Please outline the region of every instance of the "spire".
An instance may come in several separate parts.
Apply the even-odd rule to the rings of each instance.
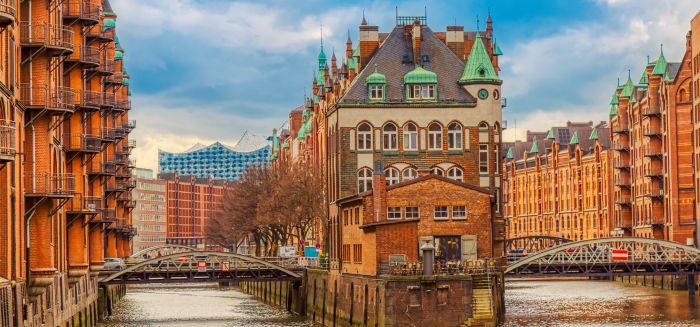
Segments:
[[[647,71],[645,70],[644,69],[643,74],[638,83],[639,84],[647,84],[649,83]]]
[[[548,136],[547,134],[547,139],[555,139],[554,132],[554,128],[551,128],[549,131]]]
[[[334,47],[333,50],[331,59],[332,61],[336,61],[336,57],[334,51]]]
[[[624,87],[620,96],[622,98],[627,97],[631,97],[634,90],[634,85],[631,79],[631,70],[629,70],[628,80],[624,86]]]
[[[510,147],[506,156],[506,159],[513,159],[513,153],[512,146],[511,149]]]
[[[501,80],[496,73],[486,48],[479,34],[478,27],[478,16],[477,19],[477,30],[476,39],[473,44],[471,51],[464,68],[463,74],[459,81],[461,83],[476,81],[501,82]]]
[[[597,140],[599,139],[598,136],[597,128],[594,128],[589,138],[591,140]]]
[[[480,38],[479,29],[479,23],[478,14],[477,16],[477,26],[476,35],[477,39]]]
[[[486,24],[492,23],[492,20],[490,14],[490,8],[488,8],[488,17],[486,22],[488,23]]]
[[[617,109],[615,105],[612,105],[610,110],[609,113],[610,116],[614,116],[617,115]]]
[[[319,63],[319,69],[320,71],[323,67],[326,61],[326,56],[323,50],[322,30],[322,23],[321,25],[321,50],[318,57]]]
[[[361,24],[362,25],[367,25],[367,21],[365,19],[364,9],[363,12],[363,18]]]
[[[351,41],[349,29],[348,30],[348,35],[346,43],[346,45],[348,44],[352,44],[352,41]]]
[[[533,145],[530,152],[533,153],[537,153],[539,152],[538,149],[536,136],[534,136],[533,139]]]
[[[579,143],[577,131],[576,131],[572,137],[570,143],[568,144],[577,144]]]
[[[661,75],[663,76],[666,71],[667,62],[664,56],[663,51],[663,45],[661,45],[661,53],[659,58],[656,63],[655,67],[652,73],[652,75]]]
[[[614,105],[619,104],[617,93],[617,91],[615,90],[611,101],[610,104]]]

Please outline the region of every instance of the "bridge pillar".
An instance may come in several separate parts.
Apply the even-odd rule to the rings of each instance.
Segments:
[[[695,275],[687,275],[687,282],[688,290],[688,294],[694,296],[695,294],[695,288],[696,284],[695,279]]]

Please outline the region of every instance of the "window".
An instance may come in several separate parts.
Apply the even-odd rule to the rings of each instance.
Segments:
[[[400,219],[402,218],[401,213],[401,207],[387,207],[387,219]]]
[[[495,174],[499,174],[499,164],[500,166],[499,160],[500,156],[501,156],[498,151],[498,147],[496,144],[494,147],[495,169]]]
[[[452,211],[452,218],[455,219],[466,219],[466,206],[453,206]]]
[[[405,207],[406,213],[406,219],[416,219],[420,218],[419,211],[419,207]]]
[[[407,181],[416,178],[418,175],[416,169],[412,168],[405,168],[403,172],[403,181]]]
[[[383,91],[384,86],[382,85],[371,85],[370,88],[370,99],[375,100],[384,100]]]
[[[463,182],[463,173],[461,169],[456,167],[449,169],[447,177],[451,179],[456,180],[460,182]]]
[[[444,172],[441,168],[435,167],[431,169],[431,173],[436,174],[434,175],[444,176]]]
[[[452,150],[462,150],[462,129],[461,125],[457,123],[454,123],[448,126],[448,148]]]
[[[448,206],[435,206],[434,209],[434,219],[438,220],[439,219],[449,219],[448,212]]]
[[[480,145],[479,167],[479,172],[482,173],[488,173],[488,146],[486,145]]]
[[[362,263],[362,244],[354,244],[353,247],[353,262],[356,263]]]
[[[442,141],[442,126],[436,123],[434,123],[429,126],[429,150],[442,150],[443,146]]]
[[[418,135],[417,131],[418,131],[417,127],[413,124],[408,123],[403,129],[403,134],[404,150],[417,150],[417,139]]]
[[[393,168],[389,168],[385,170],[386,178],[386,186],[391,185],[399,183],[399,172],[397,169]]]
[[[372,150],[372,129],[369,124],[363,123],[365,124],[360,125],[358,129],[358,150]]]
[[[384,135],[383,139],[384,141],[384,150],[397,150],[397,127],[393,124],[389,124],[385,125],[383,129]]]
[[[435,98],[434,93],[434,85],[423,85],[422,88],[422,98],[425,99],[433,99]]]
[[[372,174],[371,170],[367,168],[362,168],[358,173],[358,193],[360,193],[371,190],[372,188]]]
[[[407,92],[408,98],[413,100],[428,99],[436,99],[435,90],[435,85],[431,84],[427,85],[416,85],[415,84],[407,86]]]
[[[355,222],[356,224],[360,224],[360,214],[359,207],[357,208],[355,208],[355,213],[354,211],[355,218]]]

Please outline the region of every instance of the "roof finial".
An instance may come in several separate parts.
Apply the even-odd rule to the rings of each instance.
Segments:
[[[322,33],[322,21],[321,23],[321,50],[323,50],[323,46]]]
[[[631,79],[631,69],[628,69],[628,79],[632,80]]]
[[[663,55],[663,44],[661,44],[661,55]]]
[[[375,62],[375,73],[377,73],[377,66],[378,66]]]
[[[619,88],[620,84],[620,80],[618,77],[617,85]]]
[[[478,36],[479,27],[479,23],[478,14],[477,16],[477,34]]]
[[[651,63],[650,62],[650,57],[648,54],[647,59],[647,64]]]

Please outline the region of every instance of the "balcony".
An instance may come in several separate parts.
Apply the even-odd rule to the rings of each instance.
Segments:
[[[71,134],[67,133],[63,135],[63,145],[64,149],[68,152],[98,153],[101,151],[101,140],[99,135],[75,134]]]
[[[663,174],[661,167],[651,167],[653,168],[648,168],[644,169],[644,176],[647,177],[661,177]]]
[[[72,28],[64,25],[44,23],[42,24],[30,24],[27,22],[20,22],[20,46],[27,48],[46,48],[52,56],[61,56],[71,54],[74,50],[74,32]]]
[[[131,149],[135,148],[136,146],[136,140],[128,140],[127,147]]]
[[[661,137],[662,133],[661,128],[657,126],[648,126],[650,127],[643,128],[643,135],[649,137],[654,136]]]
[[[97,38],[102,42],[110,42],[115,40],[115,28],[107,26],[106,28],[103,24],[97,24],[87,28],[84,34],[86,38],[93,39]]]
[[[116,101],[115,94],[106,92],[103,92],[102,94],[101,105],[103,107],[114,107]]]
[[[115,109],[120,110],[130,110],[131,108],[131,102],[130,100],[122,99],[117,99],[115,103]]]
[[[623,195],[619,196],[616,196],[614,200],[615,202],[615,204],[624,205],[630,205],[631,203],[631,196],[629,195]]]
[[[14,160],[16,153],[16,137],[15,122],[8,120],[0,120],[0,163],[9,162]]]
[[[10,25],[16,22],[16,0],[0,0],[0,27],[5,27]]]
[[[129,120],[127,123],[127,129],[130,131],[136,128],[136,120]]]
[[[628,133],[629,131],[628,125],[624,124],[619,124],[621,125],[614,125],[613,128],[613,132],[616,133]]]
[[[614,178],[614,185],[617,186],[622,186],[629,187],[630,185],[630,180],[631,179],[627,178],[617,177],[619,178]]]
[[[100,10],[99,6],[88,1],[74,0],[68,0],[63,2],[62,7],[63,18],[66,20],[74,20],[78,19],[82,20],[85,25],[93,25],[99,23]]]
[[[110,161],[100,161],[94,158],[87,166],[87,170],[88,174],[92,175],[105,176],[114,175],[116,170],[116,166],[114,162]]]
[[[34,175],[30,173],[26,173],[24,176],[24,180],[25,196],[29,196],[34,197],[38,196],[61,197],[72,197],[75,192],[75,174],[64,174],[50,173],[45,173]]]
[[[642,115],[647,116],[652,116],[656,115],[657,116],[661,114],[660,112],[660,108],[658,107],[646,107],[648,108],[643,108],[642,113]]]
[[[643,148],[643,153],[645,157],[661,157],[662,155],[661,148],[657,147],[652,147],[644,149]]]
[[[135,200],[124,201],[123,207],[126,209],[132,209],[136,207],[136,205],[137,201]]]
[[[99,110],[101,103],[101,93],[99,92],[83,90],[78,90],[80,91],[76,91],[76,106],[85,109],[86,111],[90,111]]]
[[[63,113],[73,113],[75,109],[75,92],[73,89],[66,87],[51,87],[45,84],[37,84],[31,85],[27,83],[23,83],[19,85],[19,100],[29,109],[42,109]]]
[[[622,220],[616,220],[614,224],[615,228],[626,228],[628,229],[633,227],[633,224],[628,220],[620,219]]]
[[[119,202],[133,201],[132,196],[130,192],[126,192],[117,196],[116,199]]]
[[[123,180],[117,180],[115,183],[115,190],[119,192],[122,192],[127,190],[127,182]]]
[[[645,190],[644,195],[644,197],[653,198],[651,199],[658,198],[662,198],[664,194],[664,193],[663,189],[653,189],[651,190]]]
[[[80,63],[89,68],[95,67],[100,64],[100,49],[92,46],[76,45],[74,48],[74,52],[67,57],[64,62],[67,64],[71,64]]]
[[[107,83],[121,85],[123,84],[124,76],[123,72],[118,69],[115,68],[113,75],[109,77],[104,81]]]
[[[116,138],[116,132],[114,128],[105,127],[101,127],[103,128],[100,128],[100,133],[102,141],[107,143],[112,142],[114,142]]]
[[[129,164],[128,163],[129,154],[118,153],[115,156],[115,162],[116,164],[121,166]]]
[[[116,210],[114,209],[107,209],[105,208],[100,210],[100,222],[112,223],[116,222],[117,218],[116,217]]]
[[[96,213],[98,213],[102,203],[102,198],[94,196],[84,196],[80,194],[76,194],[74,198],[70,199],[70,200],[66,206],[66,210],[68,214]]]
[[[118,145],[116,148],[115,153],[117,155],[129,155],[131,149],[127,147],[122,145]]]
[[[131,178],[132,176],[131,170],[127,167],[121,167],[116,173],[116,178],[123,178],[121,179],[127,178]]]
[[[136,160],[133,160],[129,159],[127,166],[129,168],[136,168]]]
[[[126,128],[122,127],[116,127],[114,128],[115,134],[115,138],[118,139],[124,139],[126,136]]]
[[[629,169],[630,165],[629,160],[614,160],[614,165],[613,165],[615,169]]]
[[[117,218],[115,217],[114,221],[110,227],[109,225],[109,228],[114,229],[126,229],[127,227],[126,219],[124,218]]]
[[[663,216],[657,215],[653,215],[655,216],[652,216],[644,218],[644,221],[645,225],[661,225],[665,224],[665,221]]]
[[[130,178],[130,179],[126,181],[126,188],[128,189],[132,189],[136,188],[136,179],[132,178]]]
[[[613,143],[613,150],[620,151],[629,151],[629,144],[630,143],[626,142],[617,141]]]

